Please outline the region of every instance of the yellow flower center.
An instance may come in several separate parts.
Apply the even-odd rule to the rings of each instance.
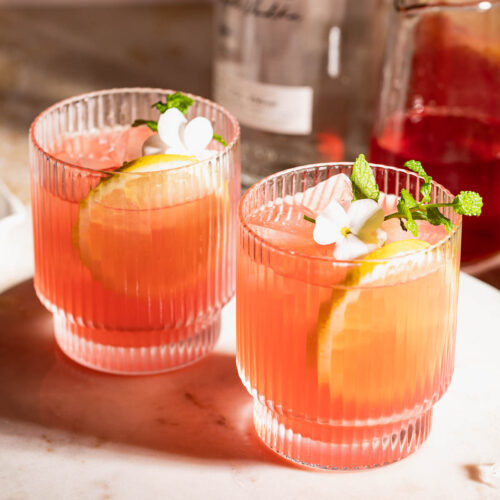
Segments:
[[[340,231],[343,236],[346,237],[347,237],[347,235],[351,233],[350,229],[347,227],[342,227]]]

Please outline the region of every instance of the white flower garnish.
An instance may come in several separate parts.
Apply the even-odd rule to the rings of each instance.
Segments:
[[[163,143],[170,148],[178,149],[182,149],[184,146],[180,135],[181,129],[186,126],[187,120],[182,112],[176,108],[170,108],[160,115],[157,126],[158,134]]]
[[[151,136],[147,139],[143,145],[143,155],[166,154],[194,155],[201,159],[206,159],[216,153],[206,149],[213,137],[213,128],[210,120],[202,116],[198,116],[188,121],[180,110],[176,108],[171,108],[160,115],[157,127],[158,133]]]
[[[324,245],[336,243],[333,255],[337,260],[346,260],[355,259],[370,252],[384,243],[386,239],[386,233],[380,228],[384,220],[384,213],[378,203],[370,199],[355,200],[346,211],[334,198],[317,216],[313,236],[317,244]]]

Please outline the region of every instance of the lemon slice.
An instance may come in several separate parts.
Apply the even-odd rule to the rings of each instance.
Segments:
[[[159,154],[157,155],[150,155],[141,157],[133,160],[127,163],[118,170],[122,172],[152,172],[171,169],[198,161],[195,156],[172,154]]]
[[[350,271],[341,285],[346,288],[335,288],[329,301],[323,303],[320,307],[317,328],[308,339],[308,365],[317,367],[319,384],[329,384],[331,375],[332,350],[338,336],[343,331],[344,318],[347,306],[358,299],[359,291],[354,288],[366,284],[373,285],[380,281],[382,286],[388,275],[396,275],[402,272],[401,265],[396,262],[378,262],[382,260],[389,259],[427,248],[430,244],[422,240],[408,239],[393,242],[375,250],[366,256],[361,264]]]
[[[99,203],[119,209],[146,209],[153,208],[157,200],[152,195],[152,188],[157,190],[163,174],[167,175],[173,169],[191,164],[197,161],[196,157],[184,155],[162,154],[141,157],[125,164],[116,170],[117,174],[111,174],[109,178],[102,180],[80,204],[80,218],[85,207],[91,204]],[[131,175],[126,174],[140,174],[148,172],[155,173],[151,176]],[[162,199],[162,203],[170,200]],[[164,199],[166,193],[162,193]]]
[[[80,202],[77,221],[72,230],[73,242],[85,267],[89,269],[93,279],[118,293],[136,297],[164,297],[170,293],[196,286],[202,259],[203,245],[208,244],[209,230],[227,210],[223,208],[230,203],[227,183],[220,182],[219,177],[213,174],[210,161],[199,162],[195,156],[167,155],[146,156],[125,164],[116,175],[102,181]]]

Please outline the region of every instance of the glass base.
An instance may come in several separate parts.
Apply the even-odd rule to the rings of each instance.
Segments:
[[[133,375],[158,373],[177,369],[201,359],[212,350],[220,335],[220,312],[204,323],[188,327],[150,331],[131,331],[91,328],[75,324],[62,314],[55,313],[54,318],[54,325],[56,341],[64,353],[74,361],[92,369],[115,374]],[[101,341],[106,338],[110,340],[106,343]]]
[[[374,467],[398,461],[417,450],[424,442],[430,431],[432,419],[432,408],[412,419],[379,425],[347,426],[334,426],[291,418],[278,414],[258,402],[254,402],[254,423],[257,433],[264,443],[274,451],[285,458],[300,464],[317,468],[339,470],[348,470]]]

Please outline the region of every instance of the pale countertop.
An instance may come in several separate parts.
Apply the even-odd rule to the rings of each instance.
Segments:
[[[236,369],[234,355],[234,302],[224,312],[223,333],[215,352],[199,363],[169,374],[139,377],[126,377],[101,374],[76,365],[55,346],[50,315],[35,298],[31,280],[25,281],[0,295],[0,496],[1,500],[104,499],[247,499],[320,500],[325,499],[492,500],[500,498],[500,406],[498,353],[500,349],[500,292],[469,276],[462,274],[457,341],[456,369],[451,387],[434,409],[434,420],[429,438],[419,451],[398,463],[367,471],[330,473],[306,470],[285,462],[260,443],[253,429],[251,419],[252,401],[240,381]]]

